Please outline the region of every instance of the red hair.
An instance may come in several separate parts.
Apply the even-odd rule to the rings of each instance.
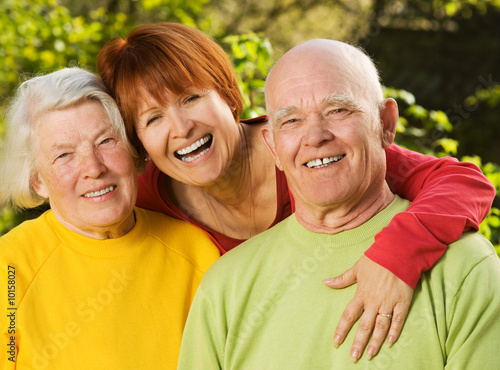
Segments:
[[[126,39],[114,38],[107,42],[98,55],[97,64],[98,72],[104,83],[117,102],[124,120],[128,137],[144,158],[146,153],[135,132],[134,125],[138,115],[138,105],[145,95],[151,95],[159,104],[166,104],[166,90],[176,94],[185,93],[185,89],[191,86],[216,90],[221,97],[233,110],[233,115],[236,121],[243,110],[243,103],[235,72],[228,57],[224,51],[216,42],[199,30],[178,23],[158,23],[139,26],[132,30]]]

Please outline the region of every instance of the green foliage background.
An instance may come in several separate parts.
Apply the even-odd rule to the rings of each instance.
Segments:
[[[428,93],[440,81],[434,76],[413,76],[422,65],[420,60],[415,67],[410,62],[418,59],[419,49],[401,52],[407,41],[396,43],[402,34],[414,36],[416,41],[449,33],[461,36],[460,32],[476,32],[468,28],[468,19],[495,19],[500,13],[500,0],[433,0],[366,0],[357,2],[316,0],[269,0],[264,3],[257,0],[88,0],[84,2],[73,0],[3,0],[0,5],[0,137],[4,126],[3,115],[6,104],[14,89],[26,78],[38,73],[45,73],[67,66],[77,65],[95,71],[96,57],[103,44],[112,37],[125,36],[131,28],[141,23],[163,21],[175,21],[199,28],[216,38],[229,54],[240,78],[240,84],[245,100],[244,119],[265,113],[263,93],[264,79],[274,60],[289,47],[301,41],[314,37],[330,37],[357,43],[366,48],[380,65],[383,79],[394,87],[386,87],[386,95],[397,99],[401,110],[397,139],[398,144],[417,151],[438,156],[451,155],[478,165],[500,193],[500,159],[488,154],[496,152],[485,144],[474,146],[474,143],[486,143],[498,134],[500,91],[499,76],[491,65],[485,67],[483,79],[493,83],[483,83],[476,88],[464,89],[472,93],[452,98],[456,105],[442,100],[444,94]],[[481,226],[481,232],[493,242],[500,254],[500,200],[497,196],[492,210]],[[6,206],[0,209],[0,236],[25,219],[36,216],[39,212],[19,213]],[[493,61],[500,61],[498,39],[492,39],[487,54]],[[443,79],[460,80],[460,76],[451,75]],[[411,85],[401,83],[410,74]],[[404,67],[394,64],[405,58]],[[482,126],[478,131],[479,112]],[[431,56],[423,55],[424,61]],[[483,134],[489,130],[490,136]],[[493,21],[491,27],[499,22]]]

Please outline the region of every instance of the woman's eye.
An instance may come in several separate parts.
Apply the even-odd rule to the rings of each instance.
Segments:
[[[101,143],[102,144],[106,144],[111,142],[112,138],[108,138],[104,139]]]
[[[200,95],[192,95],[187,98],[186,97],[185,103],[188,103],[193,102],[200,98]]]
[[[161,117],[158,116],[156,116],[151,118],[147,121],[146,126],[148,126],[156,121]]]
[[[57,155],[54,161],[55,162],[59,162],[63,163],[69,160],[70,153],[67,152]]]

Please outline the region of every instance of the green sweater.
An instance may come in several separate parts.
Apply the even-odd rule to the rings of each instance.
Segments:
[[[391,349],[383,346],[377,356],[368,362],[364,355],[356,365],[351,362],[349,353],[357,326],[352,329],[343,345],[336,349],[332,346],[334,331],[344,309],[354,295],[356,286],[340,290],[331,290],[322,283],[322,279],[342,273],[353,265],[374,241],[374,236],[398,213],[404,211],[410,203],[397,197],[389,206],[364,224],[354,229],[333,235],[313,233],[301,226],[293,215],[273,228],[251,239],[217,261],[205,275],[193,302],[182,342],[179,369],[294,369],[443,369],[492,369],[500,367],[500,262],[491,244],[481,235],[473,232],[465,234],[459,241],[450,245],[448,250],[431,271],[423,274],[415,292],[413,302],[400,338]]]

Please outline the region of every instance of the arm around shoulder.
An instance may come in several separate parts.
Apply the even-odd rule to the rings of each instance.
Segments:
[[[420,154],[393,145],[386,151],[388,168],[387,180],[392,189],[400,196],[413,201],[407,211],[396,215],[388,226],[377,235],[374,244],[366,253],[368,257],[389,270],[412,287],[416,286],[422,272],[430,269],[446,250],[447,245],[459,239],[463,232],[472,228],[477,230],[481,222],[488,213],[495,195],[495,188],[473,163],[459,162],[452,157],[437,158]]]

